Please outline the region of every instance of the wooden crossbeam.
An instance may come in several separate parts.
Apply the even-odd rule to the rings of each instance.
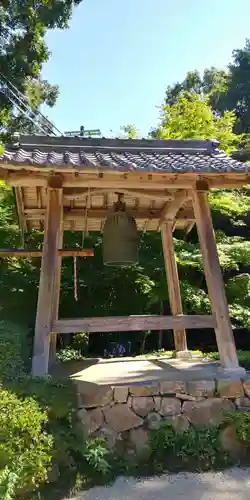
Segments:
[[[138,189],[123,189],[122,193],[128,197],[132,197],[145,198],[151,200],[155,199],[165,201],[174,200],[174,193],[167,190],[140,190],[138,185]],[[84,198],[88,197],[89,193],[89,189],[77,188],[65,188],[64,193],[64,200],[68,200]],[[91,189],[90,194],[94,196],[98,196],[105,193],[114,193],[116,189],[112,188],[103,188],[105,189],[99,188],[101,189]]]
[[[139,220],[140,219],[158,220],[160,217],[160,210],[155,208],[142,210],[130,209],[128,206],[128,212],[134,217]],[[64,208],[64,220],[71,220],[84,219],[86,210],[85,208],[81,209],[71,209]],[[45,209],[33,208],[26,208],[24,212],[26,220],[40,220],[44,219],[45,215]],[[103,208],[90,208],[87,213],[88,219],[101,219],[106,217],[109,209]],[[184,210],[179,213],[177,220],[188,220],[193,221],[194,219],[193,209]]]
[[[42,255],[42,250],[32,250],[18,249],[10,250],[0,249],[0,258],[12,257],[19,258],[24,258],[41,257]],[[93,249],[81,249],[77,250],[67,249],[58,249],[56,254],[60,257],[90,257],[94,256],[94,252]]]
[[[52,332],[55,333],[65,334],[70,333],[80,333],[85,331],[90,333],[97,332],[108,332],[131,331],[161,330],[170,329],[183,329],[216,328],[216,322],[214,316],[204,315],[183,315],[169,316],[147,315],[145,316],[111,317],[105,317],[69,319],[61,319],[53,322],[52,327]]]
[[[196,173],[155,173],[153,174],[138,172],[125,173],[100,171],[96,177],[93,170],[84,169],[84,173],[72,169],[72,172],[63,168],[61,169],[56,169],[57,175],[62,178],[62,188],[97,188],[117,190],[130,189],[141,190],[158,190],[163,191],[167,189],[189,189],[193,187],[196,181],[202,178],[207,180],[210,188],[234,188],[243,186],[250,183],[250,174],[247,172],[240,173],[230,172],[224,174],[204,173],[206,174]],[[18,170],[15,164],[7,169],[0,166],[0,179],[15,187],[47,187],[49,180],[49,171],[43,166],[43,172],[37,170],[37,167],[28,166]]]

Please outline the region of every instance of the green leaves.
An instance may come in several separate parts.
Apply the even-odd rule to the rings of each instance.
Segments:
[[[243,191],[239,190],[221,191],[223,190],[214,190],[210,192],[209,199],[210,205],[212,209],[230,217],[236,216],[246,215],[250,210],[250,197]]]
[[[166,104],[171,106],[175,104],[179,96],[186,92],[194,94],[207,99],[208,103],[215,112],[224,115],[224,119],[221,123],[223,126],[223,130],[217,132],[221,135],[222,144],[224,140],[225,129],[231,128],[232,122],[232,116],[230,112],[234,111],[235,115],[233,125],[235,133],[242,134],[249,134],[250,126],[250,40],[246,40],[245,46],[241,49],[234,50],[232,54],[232,61],[226,70],[219,70],[214,67],[205,69],[202,77],[197,70],[193,71],[187,73],[186,77],[183,81],[167,87],[165,100]],[[246,142],[246,136],[243,141]]]
[[[48,469],[51,463],[53,443],[51,437],[44,431],[44,427],[47,421],[47,417],[45,412],[41,410],[35,400],[31,398],[20,399],[13,393],[9,390],[0,389],[0,470],[5,470],[5,474],[0,479],[0,486],[1,498],[9,491],[17,493],[17,491],[29,491],[42,482],[46,481]],[[10,473],[16,474],[18,481],[14,481],[14,488],[10,488],[13,478]]]
[[[162,122],[157,133],[158,138],[169,139],[217,139],[220,143],[220,148],[226,152],[231,153],[239,142],[241,138],[233,133],[233,129],[236,119],[234,113],[226,111],[222,116],[215,115],[212,109],[209,105],[208,98],[202,98],[199,94],[195,93],[183,92],[178,95],[172,105],[168,104],[162,107]]]
[[[30,105],[35,112],[42,103],[53,106],[58,94],[58,88],[41,78],[42,65],[49,60],[49,52],[45,38],[47,29],[66,29],[74,6],[80,4],[82,0],[55,0],[51,2],[47,0],[41,0],[37,2],[33,0],[5,0],[1,2],[0,15],[0,37],[1,41],[0,56],[0,68],[5,77],[27,96]],[[33,133],[35,129],[30,127],[30,123],[23,119],[22,113],[18,113],[5,97],[0,95],[0,126],[5,128],[12,133],[16,130],[26,133]]]

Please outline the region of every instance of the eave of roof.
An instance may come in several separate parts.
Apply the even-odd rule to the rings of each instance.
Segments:
[[[218,142],[201,140],[178,140],[122,139],[100,139],[72,137],[28,136],[20,136],[16,141],[5,145],[5,152],[0,158],[0,166],[7,168],[9,164],[13,167],[20,166],[29,169],[29,165],[40,170],[49,166],[54,169],[64,167],[84,171],[85,168],[102,170],[151,172],[178,173],[213,173],[217,174],[229,172],[242,173],[249,171],[249,166],[229,157],[218,148]]]

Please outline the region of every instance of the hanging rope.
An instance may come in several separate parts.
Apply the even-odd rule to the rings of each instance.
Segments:
[[[88,221],[87,219],[88,213],[88,209],[90,202],[90,188],[89,186],[86,202],[85,212],[84,223],[84,228],[82,234],[82,249],[84,246],[85,236],[87,235],[88,231],[87,225]],[[75,301],[78,301],[78,288],[77,269],[77,257],[74,257],[74,297]]]

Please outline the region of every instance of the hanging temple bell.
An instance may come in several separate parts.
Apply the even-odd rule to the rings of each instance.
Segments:
[[[120,267],[130,266],[138,262],[139,254],[139,237],[135,220],[126,210],[126,205],[122,200],[122,195],[118,194],[118,201],[114,204],[112,212],[108,214],[104,225],[103,234],[103,260],[105,265]]]

